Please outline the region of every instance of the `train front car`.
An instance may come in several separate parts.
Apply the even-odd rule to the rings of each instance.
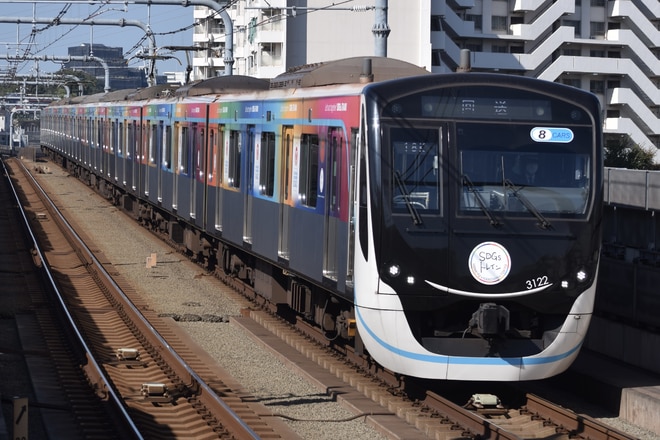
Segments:
[[[599,102],[594,95],[570,87],[534,79],[489,74],[467,73],[397,80],[366,86],[358,176],[355,263],[355,313],[360,334],[369,353],[387,369],[417,377],[457,380],[519,381],[544,378],[563,372],[577,356],[588,328],[594,301],[601,238],[602,172],[602,138]]]

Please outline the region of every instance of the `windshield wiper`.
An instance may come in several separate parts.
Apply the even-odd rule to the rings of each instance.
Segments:
[[[401,179],[399,171],[394,172],[394,178],[398,188],[402,194],[403,199],[415,225],[421,225],[422,221],[421,217],[411,201],[410,200],[410,196],[406,188]]]
[[[476,188],[468,176],[465,173],[463,176],[463,184],[468,187],[469,191],[474,194],[477,203],[484,214],[488,219],[491,225],[495,227],[499,226],[500,222],[495,218],[487,206],[480,193]]]
[[[523,187],[518,187],[514,184],[508,179],[504,179],[504,183],[505,187],[511,190],[514,196],[523,204],[526,209],[536,217],[540,221],[539,226],[544,229],[549,229],[552,225],[524,195],[519,192]]]

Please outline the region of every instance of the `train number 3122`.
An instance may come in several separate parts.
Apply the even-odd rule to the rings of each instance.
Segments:
[[[526,281],[525,283],[527,290],[532,289],[547,285],[549,284],[549,282],[548,277],[544,275],[545,276],[540,276]]]

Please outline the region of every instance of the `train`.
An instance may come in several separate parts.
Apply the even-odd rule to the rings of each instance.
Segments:
[[[165,85],[64,99],[48,106],[41,112],[41,148],[79,178],[136,217],[144,225],[167,236],[203,265],[249,284],[259,297],[318,327],[329,340],[342,341],[395,374],[430,379],[466,381],[521,381],[547,378],[566,370],[578,355],[589,326],[594,304],[601,243],[603,188],[602,117],[599,101],[593,94],[566,85],[514,75],[473,72],[434,74],[405,62],[382,57],[357,57],[297,67],[269,80],[229,75],[176,87]],[[518,178],[531,168],[536,176],[533,184]]]

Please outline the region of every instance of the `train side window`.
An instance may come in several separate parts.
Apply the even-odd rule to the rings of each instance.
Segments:
[[[318,186],[318,158],[319,140],[317,135],[303,134],[301,137],[299,183],[299,195],[303,205],[310,207],[316,207]]]
[[[261,194],[271,197],[274,193],[275,169],[275,132],[262,132],[261,141],[260,170],[260,174],[259,178],[260,186],[259,190]]]
[[[241,180],[240,166],[241,164],[241,147],[240,132],[232,129],[229,134],[228,165],[228,173],[227,177],[229,185],[234,188],[240,188]]]

